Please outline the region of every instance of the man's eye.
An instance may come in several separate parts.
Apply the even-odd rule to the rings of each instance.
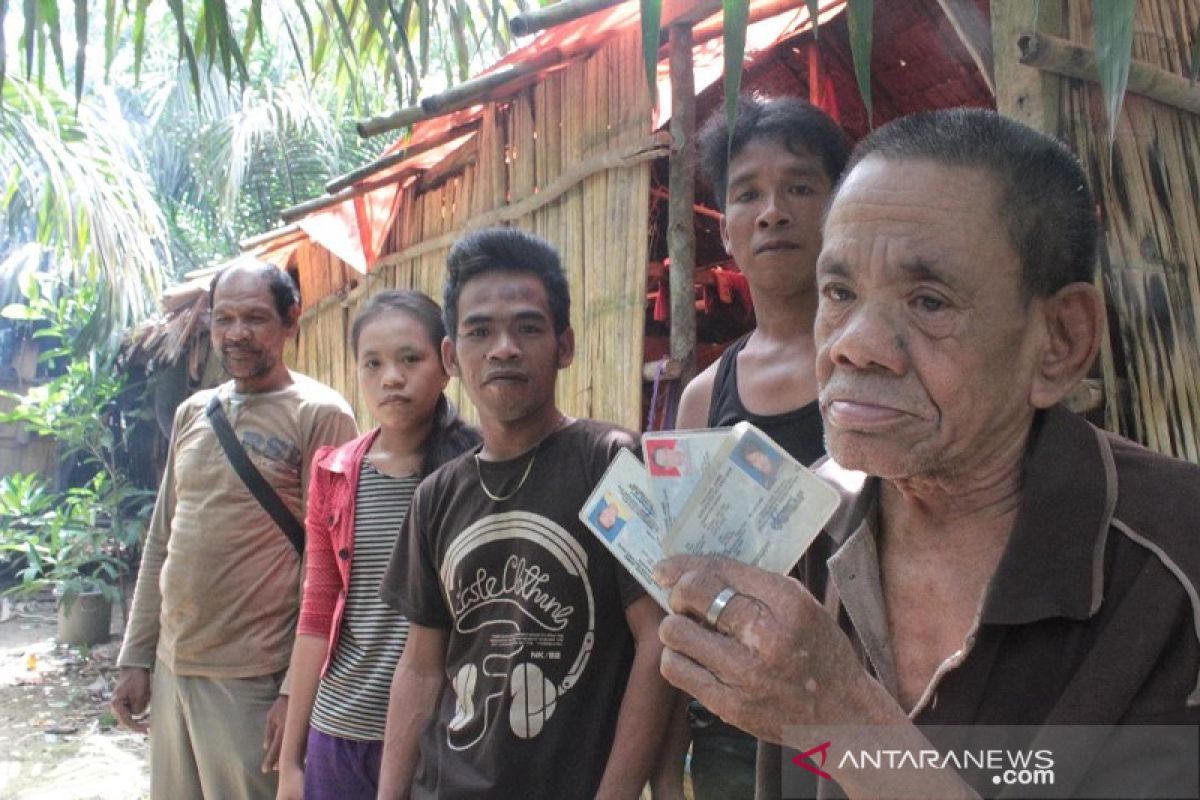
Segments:
[[[789,191],[794,195],[807,196],[815,194],[815,190],[811,187],[805,184],[798,184],[791,186]]]
[[[823,290],[823,294],[830,300],[836,302],[847,302],[852,301],[855,297],[854,293],[846,287],[838,285],[829,285]]]
[[[739,203],[750,202],[754,200],[757,196],[756,192],[752,190],[743,190],[733,195],[730,202]]]
[[[520,326],[518,329],[519,333],[527,335],[535,335],[540,334],[542,330],[541,326],[533,324],[526,324]]]
[[[932,295],[921,295],[915,298],[914,302],[921,311],[928,313],[935,313],[945,309],[948,305],[942,298]]]
[[[464,335],[469,338],[481,338],[487,336],[488,332],[487,328],[473,328],[467,330]]]
[[[413,365],[419,363],[423,360],[420,356],[414,355],[406,355],[401,360],[403,364],[409,365]]]

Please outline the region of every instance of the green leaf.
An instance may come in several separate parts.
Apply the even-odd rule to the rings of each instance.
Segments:
[[[1134,9],[1134,0],[1093,0],[1093,10],[1097,67],[1108,119],[1108,134],[1110,145],[1115,135],[1115,130],[1128,80],[1131,58]]]
[[[145,35],[146,15],[150,0],[137,0],[133,31],[134,55],[134,77],[135,83],[139,81],[142,62],[144,53]]]
[[[35,321],[40,319],[40,316],[35,313],[28,307],[24,305],[14,303],[6,306],[0,310],[0,316],[9,319],[23,321]]]
[[[654,108],[657,109],[659,100],[657,90],[657,70],[661,15],[661,0],[639,0],[642,38],[643,57],[648,89]]]
[[[35,302],[41,299],[41,294],[37,271],[30,269],[20,274],[18,281],[18,287],[22,295],[30,301]]]
[[[81,100],[84,83],[88,26],[88,13],[87,0],[74,0],[76,40],[75,76],[75,96],[76,114]]]
[[[3,91],[6,72],[7,55],[5,42],[7,38],[2,33],[5,29],[4,21],[7,13],[9,0],[0,0],[0,109],[3,109]]]
[[[849,37],[857,84],[867,112],[869,126],[873,128],[873,110],[871,90],[871,58],[873,31],[873,0],[848,0],[847,16]]]
[[[25,76],[27,80],[32,77],[35,53],[36,30],[39,18],[37,0],[24,0],[24,19],[25,25],[22,37],[24,44],[26,63]]]
[[[743,70],[746,30],[748,23],[748,0],[722,0],[724,33],[724,93],[727,127],[729,132],[728,147],[732,148],[732,143],[738,98]]]
[[[110,78],[110,69],[115,57],[118,31],[117,26],[117,0],[105,0],[104,50],[105,54],[105,75],[106,83]]]
[[[187,32],[186,25],[186,15],[182,0],[167,0],[172,14],[175,20],[180,49],[185,55],[198,108],[200,104],[201,90],[199,68],[192,42]]]
[[[49,31],[48,37],[58,70],[60,80],[65,84],[65,59],[63,53],[61,38],[61,27],[58,6],[58,0],[40,0],[41,6],[41,14]]]
[[[251,3],[248,15],[247,24],[242,47],[242,55],[244,59],[248,59],[254,40],[258,36],[261,29],[262,0],[251,0]],[[286,16],[284,20],[286,22]]]
[[[819,22],[820,0],[806,0],[807,11],[812,24],[814,42],[818,41],[819,31]]]

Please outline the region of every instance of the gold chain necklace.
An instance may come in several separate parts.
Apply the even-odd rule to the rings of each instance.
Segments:
[[[503,502],[508,500],[515,496],[523,486],[531,472],[540,445],[539,441],[539,445],[535,447],[532,455],[517,486],[509,493],[502,495],[498,495],[494,494],[489,490],[484,481],[480,464],[480,458],[478,452],[474,455],[480,487],[487,497],[496,502]]]
[[[486,485],[482,475],[481,460],[478,451],[473,455],[476,466],[478,479],[480,487],[486,496],[496,502],[504,502],[514,497],[521,489],[530,475],[532,467],[542,443],[551,435],[564,427],[568,419],[565,415],[560,415],[560,419],[553,429],[540,440],[534,448],[529,461],[516,487],[509,493],[502,495],[497,495],[491,492]]]

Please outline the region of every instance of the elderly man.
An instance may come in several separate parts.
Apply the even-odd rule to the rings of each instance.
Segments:
[[[960,109],[906,117],[876,131],[859,146],[829,209],[817,271],[820,300],[815,326],[820,403],[831,457],[819,470],[845,497],[827,531],[837,545],[824,573],[808,586],[728,561],[682,557],[659,565],[675,611],[661,626],[664,676],[736,726],[811,756],[797,766],[770,743],[760,747],[758,796],[778,796],[781,776],[815,774],[822,795],[836,782],[851,796],[953,796],[1000,791],[1001,775],[918,758],[879,768],[844,752],[928,752],[929,743],[915,725],[1078,725],[1185,724],[1193,734],[1200,719],[1197,576],[1200,572],[1200,468],[1156,455],[1091,426],[1059,405],[1094,361],[1103,327],[1103,304],[1091,280],[1097,235],[1094,206],[1080,165],[1059,143],[990,111]],[[1145,797],[1173,790],[1171,771],[1195,770],[1195,744],[1182,758],[1151,776],[1146,759],[1082,758],[1057,748],[1055,795],[1111,795],[1114,777],[1123,773]]]
[[[299,611],[301,559],[296,547],[239,476],[219,442],[207,404],[216,397],[248,459],[291,514],[301,520],[310,461],[319,446],[339,444],[355,436],[355,422],[347,402],[329,387],[288,369],[283,359],[284,344],[296,333],[300,312],[298,292],[288,275],[270,264],[244,256],[216,275],[210,290],[212,348],[233,380],[187,398],[176,411],[168,461],[149,530],[119,663],[121,672],[111,703],[121,724],[144,733],[147,726],[136,718],[154,696],[150,747],[151,793],[156,800],[241,800],[274,798],[277,789],[275,769],[287,700],[281,689]]]

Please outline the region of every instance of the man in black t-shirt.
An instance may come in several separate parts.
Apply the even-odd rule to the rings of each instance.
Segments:
[[[556,373],[572,362],[575,341],[569,323],[569,292],[557,253],[545,242],[512,228],[470,233],[449,254],[444,309],[448,333],[442,357],[478,409],[484,445],[437,470],[419,487],[382,587],[383,598],[410,619],[409,639],[392,684],[379,797],[411,797],[637,798],[649,777],[670,709],[672,692],[659,675],[658,607],[578,519],[579,510],[620,448],[636,446],[633,434],[614,426],[566,417],[554,404]]]
[[[801,463],[809,465],[825,454],[817,392],[813,325],[817,304],[815,265],[821,246],[821,219],[849,154],[849,140],[834,121],[821,110],[796,98],[761,99],[746,97],[740,101],[731,139],[724,109],[715,113],[700,133],[700,163],[723,213],[720,228],[724,247],[746,277],[755,308],[756,329],[731,344],[720,359],[690,382],[682,394],[676,428],[728,427],[745,419],[764,431]],[[693,746],[691,763],[696,800],[749,800],[754,794],[756,740],[727,724],[696,703],[687,715]],[[679,711],[654,780],[657,795],[681,797],[681,771],[688,738]]]

